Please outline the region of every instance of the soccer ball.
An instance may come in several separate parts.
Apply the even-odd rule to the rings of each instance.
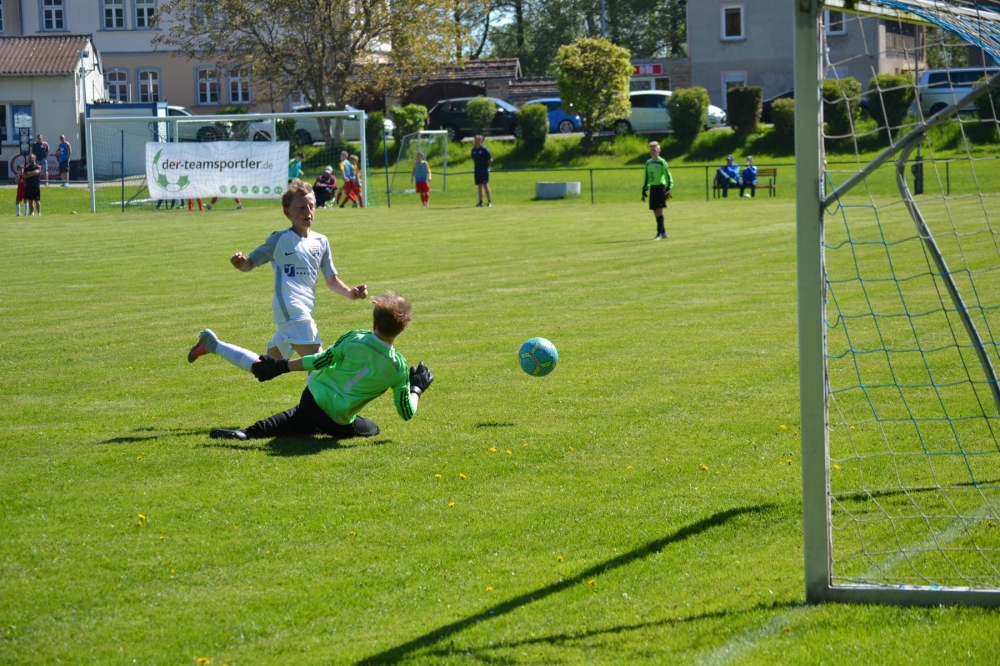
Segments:
[[[520,348],[518,356],[521,369],[530,375],[537,376],[545,376],[554,370],[558,362],[558,352],[554,344],[545,338],[535,337],[524,342]]]

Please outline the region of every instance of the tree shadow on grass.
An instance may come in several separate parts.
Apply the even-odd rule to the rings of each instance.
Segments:
[[[322,436],[286,436],[274,438],[268,441],[260,440],[215,440],[211,443],[203,446],[207,448],[221,448],[244,451],[262,451],[273,456],[287,457],[313,455],[328,450],[350,449],[363,447],[382,446],[393,443],[391,439],[385,438],[351,438],[343,440]]]
[[[669,535],[653,541],[631,551],[597,564],[572,577],[499,603],[467,618],[450,623],[407,642],[358,661],[359,666],[396,662],[419,650],[432,647],[451,636],[475,625],[512,612],[529,604],[548,597],[585,582],[598,575],[602,575],[652,555],[671,545],[695,536],[714,527],[718,527],[744,514],[759,513],[775,508],[772,504],[742,507],[722,511],[684,527]]]

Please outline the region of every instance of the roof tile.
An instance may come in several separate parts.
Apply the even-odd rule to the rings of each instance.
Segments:
[[[34,36],[0,37],[0,75],[16,76],[37,75],[65,75],[76,71],[80,65],[80,51],[92,48],[90,35],[58,35],[54,36]]]

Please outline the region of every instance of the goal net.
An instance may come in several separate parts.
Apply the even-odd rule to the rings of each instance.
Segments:
[[[422,154],[431,171],[430,191],[446,192],[447,172],[447,132],[443,130],[420,131],[402,136],[389,185],[389,193],[410,194],[415,193],[415,188],[411,177],[418,153]]]
[[[365,140],[365,114],[357,111],[275,114],[244,114],[205,116],[134,117],[88,117],[86,121],[86,155],[92,212],[144,207],[153,210],[209,210],[215,203],[221,208],[272,206],[281,193],[281,185],[257,184],[252,180],[233,180],[226,167],[243,160],[275,166],[280,163],[286,174],[290,174],[297,155],[302,154],[301,179],[313,184],[329,167],[336,178],[338,195],[343,188],[341,152],[358,156],[361,176],[361,201],[364,206],[377,205],[381,197],[369,184],[371,177]],[[213,173],[204,173],[199,177],[197,190],[192,187],[193,176],[179,184],[173,181],[184,177],[166,173],[151,166],[149,156],[157,154],[162,147],[164,157],[179,153],[203,165],[216,164],[221,166]],[[157,179],[165,179],[164,187],[157,187]],[[266,155],[268,160],[256,159]]]
[[[827,2],[796,18],[796,148],[804,517],[807,598],[813,602],[829,600],[930,605],[946,603],[1000,605],[1000,394],[996,373],[1000,365],[1000,141],[997,118],[1000,84],[1000,3],[953,0],[874,0],[870,2]]]

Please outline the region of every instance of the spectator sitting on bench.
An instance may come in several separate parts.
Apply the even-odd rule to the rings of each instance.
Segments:
[[[739,167],[734,164],[734,158],[731,154],[726,157],[727,164],[718,169],[715,178],[715,186],[722,190],[722,196],[727,198],[729,186],[739,186],[740,180],[740,176]]]
[[[757,185],[757,167],[754,165],[752,156],[748,156],[746,160],[746,165],[742,172],[742,179],[740,185],[740,193],[741,197],[755,197]],[[750,194],[744,194],[746,188],[750,188]]]

